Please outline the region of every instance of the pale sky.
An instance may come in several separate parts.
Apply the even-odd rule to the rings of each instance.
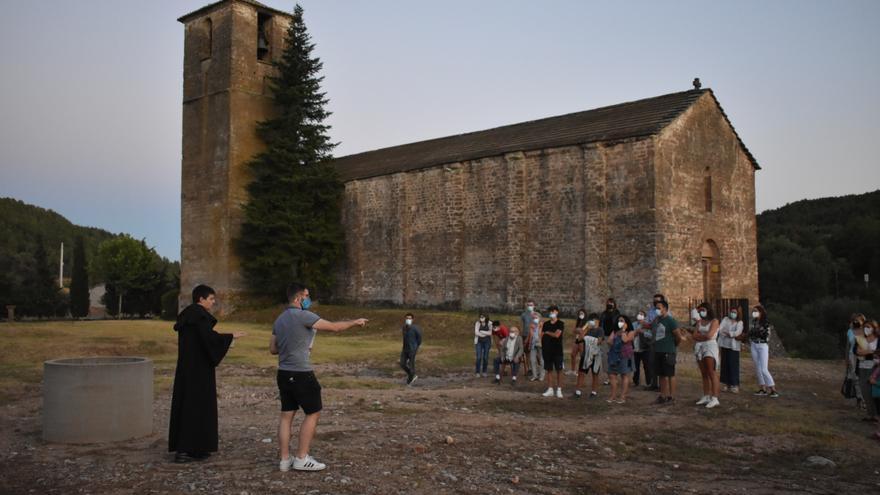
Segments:
[[[331,137],[340,143],[336,156],[604,106],[689,89],[695,75],[712,88],[742,138],[763,168],[757,175],[758,212],[802,199],[866,192],[880,188],[880,165],[876,148],[880,138],[880,1],[571,1],[358,1],[304,0],[305,20],[324,65],[324,89],[331,100]],[[183,25],[175,20],[211,0],[56,0],[0,0],[0,194],[59,212],[73,222],[142,237],[163,256],[179,260],[181,121]],[[293,11],[292,0],[263,0],[278,10]]]

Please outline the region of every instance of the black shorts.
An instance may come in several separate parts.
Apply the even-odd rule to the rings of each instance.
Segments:
[[[675,375],[676,353],[655,352],[655,371],[658,377],[674,377]]]
[[[301,407],[306,415],[322,411],[321,387],[312,371],[298,372],[278,370],[277,377],[282,412],[295,411]]]
[[[564,355],[561,353],[549,353],[543,350],[544,370],[547,371],[554,371],[552,370],[560,371],[563,369]]]

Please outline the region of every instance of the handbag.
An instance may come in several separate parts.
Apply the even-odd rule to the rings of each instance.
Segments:
[[[852,399],[857,397],[857,393],[856,391],[855,384],[852,378],[846,377],[843,382],[841,389],[841,394],[847,399]]]

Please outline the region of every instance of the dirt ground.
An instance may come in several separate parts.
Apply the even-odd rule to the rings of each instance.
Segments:
[[[0,493],[219,493],[242,494],[283,493],[314,494],[506,493],[523,494],[607,493],[880,493],[880,443],[866,438],[872,430],[852,404],[840,399],[837,364],[779,359],[771,363],[783,397],[776,399],[722,393],[722,406],[710,411],[692,404],[700,394],[693,363],[683,355],[677,404],[656,407],[653,392],[635,390],[625,405],[605,403],[609,387],[601,387],[599,399],[571,399],[571,376],[563,399],[540,397],[543,386],[537,383],[492,385],[490,378],[475,378],[469,373],[432,375],[428,369],[412,388],[402,386],[402,375],[355,366],[321,366],[316,370],[324,388],[324,409],[312,453],[329,468],[319,473],[279,472],[276,433],[278,406],[273,369],[223,365],[218,368],[220,431],[220,451],[205,462],[177,465],[166,451],[170,389],[156,390],[153,435],[128,442],[94,445],[47,444],[41,440],[40,393],[38,388],[4,406],[0,420]],[[812,455],[832,460],[836,466],[815,466],[806,461]]]

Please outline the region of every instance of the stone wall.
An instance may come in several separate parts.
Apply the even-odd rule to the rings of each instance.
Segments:
[[[653,214],[649,206],[653,200],[651,171],[652,145],[650,138],[607,145],[574,146],[516,153],[355,181],[347,182],[342,216],[347,233],[347,263],[340,281],[340,295],[356,303],[517,310],[531,297],[542,307],[555,303],[570,313],[582,306],[598,309],[609,294],[631,302],[645,300],[654,292],[653,277],[641,275],[654,269]]]
[[[754,180],[755,169],[711,94],[706,94],[657,136],[655,165],[657,189],[657,210],[659,285],[672,303],[676,315],[685,315],[688,298],[703,298],[702,247],[707,240],[715,241],[720,252],[721,297],[726,298],[748,298],[753,305],[758,301],[758,285]],[[711,176],[712,211],[706,209],[706,179]]]

